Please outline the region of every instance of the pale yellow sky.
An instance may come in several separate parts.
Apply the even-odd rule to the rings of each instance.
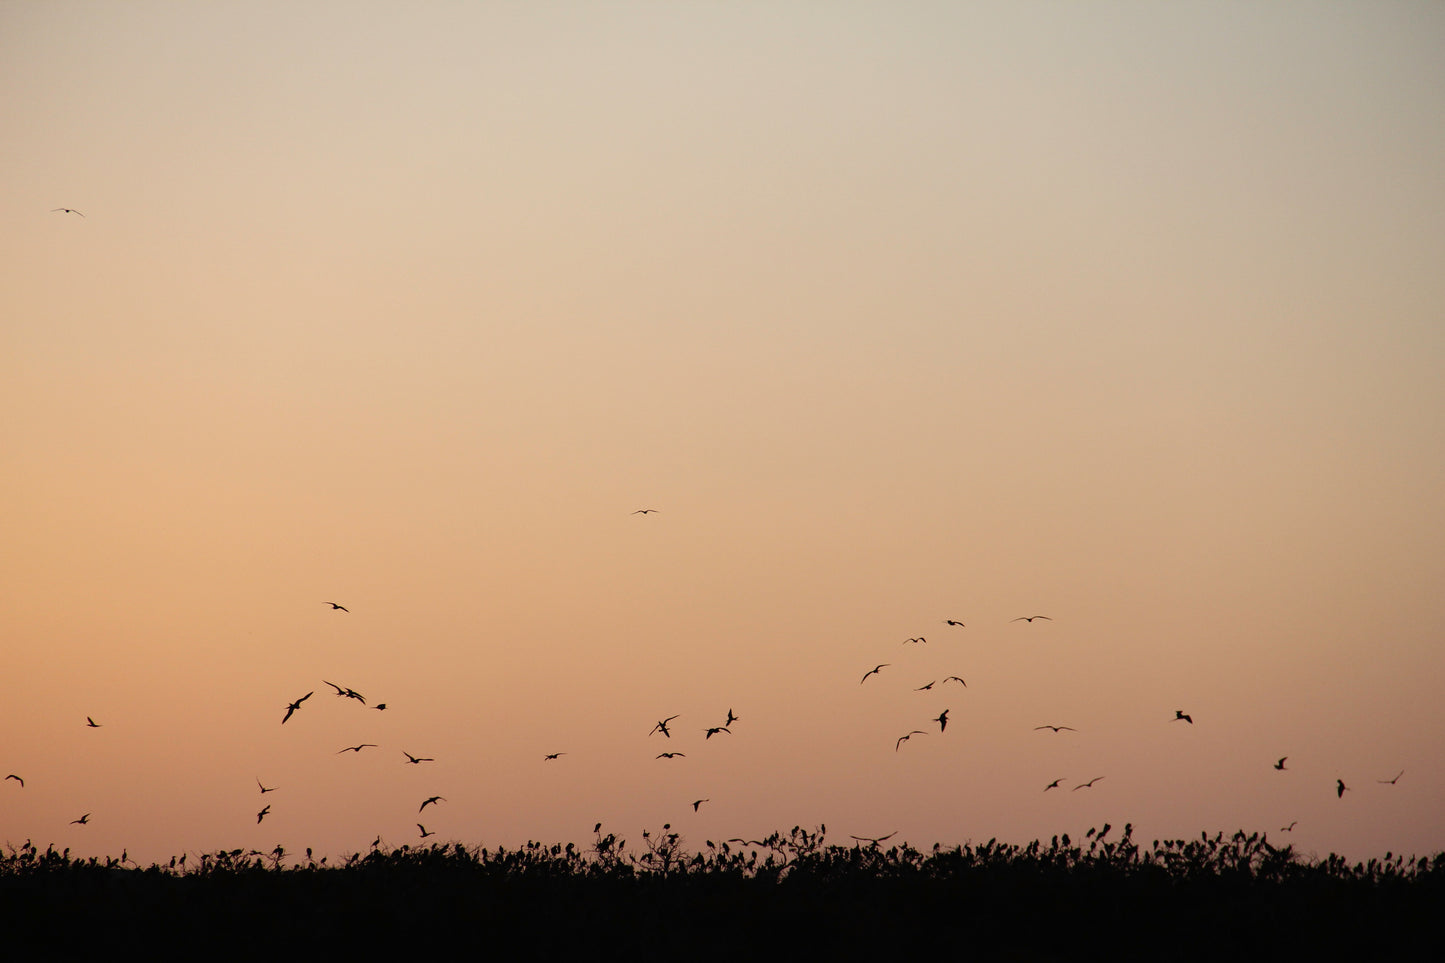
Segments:
[[[0,220],[0,493],[2,500],[0,770],[25,776],[0,790],[0,838],[151,857],[232,846],[336,852],[415,841],[418,802],[436,838],[486,844],[585,839],[598,819],[631,838],[668,820],[691,842],[827,822],[832,837],[898,832],[914,844],[1037,837],[1132,821],[1146,837],[1288,825],[1302,849],[1362,856],[1442,849],[1445,530],[1445,324],[1444,10],[1422,4],[293,4],[0,4]],[[359,690],[384,713],[333,696],[324,678]],[[969,688],[913,689],[955,673]],[[677,713],[673,740],[646,731]],[[734,732],[703,738],[733,708]],[[283,729],[285,704],[316,691]]]

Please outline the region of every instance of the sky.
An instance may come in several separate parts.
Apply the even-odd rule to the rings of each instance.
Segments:
[[[1433,854],[1445,847],[1445,377],[1445,7],[1426,3],[739,3],[9,2],[0,5],[0,678],[0,773],[1,839],[146,860],[237,847],[348,854],[373,842],[487,845],[590,840],[595,822],[635,843],[667,822],[689,845],[824,824],[830,841],[892,833],[916,846],[1040,838],[1129,822],[1142,840],[1246,829],[1317,855]]]

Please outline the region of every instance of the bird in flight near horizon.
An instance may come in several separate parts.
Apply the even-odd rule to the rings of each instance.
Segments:
[[[895,745],[895,752],[897,752],[901,746],[902,743],[908,741],[913,735],[922,734],[926,734],[926,732],[922,730],[914,730],[909,733],[898,738]]]
[[[634,514],[643,514],[656,513],[660,511],[655,509],[643,509],[641,510],[637,510],[631,513]]]
[[[284,725],[295,711],[299,710],[301,703],[308,699],[314,694],[314,690],[302,697],[287,705],[286,713],[283,717],[282,724]]]
[[[1181,710],[1176,710],[1176,715],[1175,719],[1170,721],[1185,721],[1192,725],[1192,717]]]
[[[338,610],[349,613],[349,609],[337,603],[330,601],[322,603],[332,606],[332,610]]]
[[[1088,782],[1075,786],[1073,791],[1084,788],[1091,788],[1094,783],[1106,777],[1096,777]]]
[[[1294,828],[1297,824],[1298,820],[1296,820],[1291,822],[1288,826],[1281,827],[1281,832],[1292,832]]]
[[[1037,616],[1025,617],[1019,617],[1010,621],[1026,621],[1030,623],[1036,619],[1040,619],[1049,621],[1053,620],[1049,617],[1041,615],[1035,615]]]
[[[440,801],[446,801],[445,797],[435,796],[427,798],[420,806],[418,812],[422,811],[426,806],[430,804],[434,805]]]
[[[1281,771],[1286,771],[1285,760],[1289,757],[1285,756],[1286,757],[1280,757],[1273,767],[1275,769]]]
[[[697,812],[701,804],[705,802],[709,802],[711,799],[699,799],[692,802],[693,807],[695,812]]]
[[[358,753],[363,749],[367,747],[377,747],[376,744],[362,744],[350,747],[346,747],[337,751],[338,754],[348,751],[352,751]]]
[[[420,764],[421,762],[432,761],[436,761],[432,758],[428,757],[416,757],[412,755],[404,750],[402,750],[408,761],[408,764]]]
[[[680,715],[674,715],[658,721],[652,730],[650,730],[649,735],[660,731],[665,737],[670,738],[670,732],[667,723],[675,719],[680,717]]]
[[[875,846],[891,838],[896,835],[898,831],[896,831],[881,837],[874,838],[866,837],[862,837],[850,834],[850,838],[862,842],[868,842]]]
[[[417,824],[420,834],[423,839],[435,834],[435,832],[429,832],[422,824],[418,823]]]
[[[677,752],[663,752],[654,758],[660,759],[664,758],[671,759],[677,757],[685,757],[685,753]]]
[[[1342,798],[1344,792],[1350,789],[1343,783],[1342,779],[1337,779],[1337,797]]]
[[[892,664],[879,664],[873,669],[866,673],[860,681],[860,686],[870,676],[879,673],[882,667],[887,667]]]
[[[901,644],[905,645],[911,643],[917,644],[918,643],[926,643],[927,641],[925,637],[918,637],[914,638],[908,638]]]
[[[101,724],[95,723],[91,717],[87,716],[87,727],[97,728],[102,727]]]
[[[90,817],[91,813],[87,813],[78,819],[72,820],[70,824],[74,824],[87,825]]]
[[[544,761],[554,760],[558,759],[560,756],[567,753],[563,752],[559,752],[557,753],[552,753],[544,755]]]
[[[948,719],[949,709],[944,709],[941,715],[929,721],[936,721],[940,723],[940,732],[946,730]]]
[[[1404,770],[1402,769],[1393,779],[1383,780],[1377,780],[1377,783],[1395,785],[1400,777],[1403,775]]]
[[[85,218],[85,215],[77,210],[66,208],[59,208],[57,209],[52,209],[52,212],[60,212],[76,214]]]
[[[257,815],[257,824],[260,824],[264,818],[269,812],[271,807],[267,804]]]
[[[20,783],[21,788],[24,788],[25,783],[22,777],[12,773],[6,776],[4,780],[15,780]]]
[[[272,791],[274,791],[279,787],[265,787],[258,778],[257,780],[258,786],[262,795]]]
[[[965,624],[960,621],[955,620],[951,619],[946,619],[944,623],[950,626],[965,627]]]
[[[1062,780],[1062,776],[1060,779],[1056,779],[1046,786],[1044,790],[1046,792],[1051,789],[1060,787],[1060,784]]]
[[[1048,729],[1052,730],[1056,733],[1062,730],[1073,731],[1078,731],[1072,727],[1049,725],[1048,724],[1034,727],[1035,731],[1044,729]]]

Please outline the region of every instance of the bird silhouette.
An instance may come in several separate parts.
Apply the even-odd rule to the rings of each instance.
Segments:
[[[381,703],[371,707],[376,710],[383,711],[387,709],[387,703]]]
[[[257,815],[257,824],[260,824],[261,822],[271,809],[270,805],[266,805]]]
[[[913,691],[927,691],[932,689],[936,683],[937,680],[934,680],[923,686],[917,688]]]
[[[426,838],[431,835],[435,835],[435,832],[428,832],[423,824],[418,823],[417,825],[422,839]]]
[[[1281,827],[1281,832],[1291,832],[1297,824],[1298,820],[1296,820],[1291,822],[1288,826]]]
[[[867,837],[862,837],[850,834],[850,838],[862,842],[868,842],[875,846],[891,838],[896,835],[898,831],[895,831],[884,836],[875,838]]]
[[[895,751],[897,752],[901,746],[902,743],[908,741],[913,735],[922,734],[926,734],[926,732],[922,730],[914,730],[898,738],[895,745]]]
[[[1192,725],[1192,717],[1181,710],[1176,710],[1176,715],[1175,719],[1170,721],[1185,721]]]
[[[1350,789],[1343,783],[1342,779],[1337,779],[1337,797],[1342,798],[1344,792]]]
[[[328,601],[323,603],[331,606],[333,610],[339,610],[345,612],[349,612],[349,609],[337,603]]]
[[[359,744],[358,746],[346,747],[337,751],[338,754],[348,751],[356,752],[358,753],[363,749],[367,747],[376,747],[376,744]]]
[[[943,679],[943,683],[945,684],[951,681],[955,681],[967,688],[967,682],[960,677],[953,675]]]
[[[567,753],[563,752],[559,752],[557,753],[552,753],[544,755],[544,761],[554,760],[558,759],[560,756]]]
[[[101,724],[96,723],[91,717],[87,716],[87,723],[88,727],[97,728],[102,727]]]
[[[404,750],[402,750],[404,755],[407,757],[408,764],[418,764],[429,761],[436,761],[432,758],[428,757],[416,757],[412,755]]]
[[[665,737],[670,738],[670,731],[667,724],[673,720],[680,717],[680,715],[674,715],[658,721],[649,733],[649,737],[652,733],[661,732]]]
[[[1402,769],[1394,778],[1386,780],[1377,780],[1377,783],[1395,785],[1400,777],[1403,775],[1404,770]]]
[[[730,707],[727,712],[727,717],[723,726],[730,726],[734,721],[739,721],[739,717],[736,716]]]
[[[1035,731],[1045,729],[1049,729],[1056,733],[1060,731],[1078,731],[1072,727],[1049,725],[1048,724],[1034,727]]]
[[[946,619],[944,623],[950,626],[965,627],[965,624],[960,621],[950,619]]]
[[[1050,617],[1039,615],[1029,617],[1020,617],[1010,620],[1013,621],[1025,621],[1030,623],[1036,619],[1040,619],[1049,621],[1053,621]]]
[[[911,643],[917,644],[920,643],[926,643],[927,641],[925,637],[915,637],[906,639],[902,644],[905,645]]]
[[[705,740],[709,739],[714,735],[721,732],[730,734],[730,729],[724,726],[718,727],[710,727],[703,730],[706,733]]]
[[[365,698],[359,693],[348,687],[343,687],[323,679],[324,683],[335,689],[337,697],[344,697],[360,701],[363,705],[367,704]]]
[[[1091,788],[1094,783],[1105,777],[1095,777],[1095,778],[1087,782],[1074,787],[1074,791],[1084,788]]]
[[[662,752],[654,758],[660,759],[664,758],[671,759],[677,757],[685,757],[685,753],[677,752]]]
[[[72,820],[70,824],[76,824],[87,825],[91,814],[87,813],[78,819]]]
[[[441,801],[446,801],[445,797],[433,796],[424,800],[418,811],[421,812],[428,805],[433,805]]]
[[[873,669],[866,673],[860,681],[860,686],[870,676],[879,673],[882,667],[887,667],[892,664],[879,664]]]
[[[12,773],[6,776],[4,780],[14,780],[18,782],[21,788],[24,788],[25,783],[22,777]]]
[[[634,514],[642,514],[655,513],[661,511],[654,509],[643,509],[641,510],[637,510],[631,513]]]
[[[52,209],[52,212],[60,212],[76,214],[85,218],[85,215],[77,210],[66,208],[59,208],[57,209]]]
[[[1286,771],[1285,760],[1289,757],[1285,756],[1286,757],[1280,757],[1273,767],[1275,769],[1281,771]]]
[[[692,802],[693,807],[695,812],[697,812],[701,804],[705,802],[709,802],[711,799],[699,799]]]
[[[1062,777],[1054,780],[1045,787],[1044,791],[1046,792],[1051,789],[1060,787]]]
[[[930,721],[937,721],[940,725],[940,732],[945,731],[947,726],[949,710],[945,709],[941,714]]]
[[[263,795],[272,791],[274,791],[279,787],[265,787],[258,777],[257,781],[260,792]]]
[[[314,690],[302,697],[288,704],[285,715],[283,717],[282,724],[284,725],[295,711],[298,711],[302,703],[308,699],[314,694]]]

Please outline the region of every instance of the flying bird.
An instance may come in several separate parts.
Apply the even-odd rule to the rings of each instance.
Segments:
[[[879,664],[873,669],[866,673],[860,681],[860,686],[870,676],[879,673],[882,667],[887,667],[892,664]]]
[[[349,612],[349,609],[339,604],[334,602],[329,601],[323,603],[331,606],[333,610],[339,610],[345,612]]]
[[[74,824],[87,825],[90,817],[91,813],[87,813],[78,819],[72,820],[70,824]]]
[[[348,751],[358,752],[367,747],[376,747],[376,744],[362,744],[350,747],[346,747],[337,751],[338,754]]]
[[[5,780],[15,780],[20,783],[21,788],[24,788],[25,783],[22,777],[15,774],[10,774],[5,777]]]
[[[1296,820],[1291,822],[1288,826],[1281,827],[1281,832],[1291,832],[1294,828],[1298,821]]]
[[[432,804],[434,805],[440,801],[446,801],[444,797],[436,796],[426,798],[417,811],[422,811],[427,805]]]
[[[381,703],[370,708],[383,711],[387,709],[387,703]]]
[[[950,619],[946,619],[945,624],[952,626],[965,627],[965,624],[960,621]]]
[[[258,778],[257,780],[258,786],[262,795],[276,790],[279,787],[265,787]]]
[[[1185,721],[1192,725],[1192,717],[1181,710],[1176,710],[1176,715],[1175,719],[1170,721]]]
[[[718,727],[710,727],[703,730],[706,732],[705,741],[720,732],[724,732],[730,734],[730,729],[724,726]]]
[[[902,743],[909,740],[913,735],[922,734],[926,734],[926,732],[922,730],[914,730],[909,733],[898,738],[895,745],[895,752],[897,752],[901,746]]]
[[[1343,783],[1342,779],[1337,779],[1337,797],[1342,798],[1344,792],[1349,788]]]
[[[1062,780],[1062,776],[1060,779],[1056,779],[1046,786],[1044,791],[1046,792],[1051,789],[1060,787],[1060,784]]]
[[[1105,777],[1095,777],[1095,778],[1087,782],[1074,787],[1074,791],[1084,788],[1091,788],[1094,783]]]
[[[936,680],[932,681],[925,685],[917,688],[913,691],[924,691],[931,690],[934,686],[936,684]]]
[[[422,839],[426,838],[431,835],[435,835],[434,831],[429,832],[422,824],[418,823],[417,825]]]
[[[699,799],[692,802],[693,807],[695,812],[697,812],[701,804],[705,802],[709,802],[711,799]]]
[[[725,721],[724,726],[730,726],[734,721],[739,721],[739,717],[736,716],[730,707],[727,712],[727,718]]]
[[[409,764],[418,764],[429,761],[436,761],[432,758],[428,757],[416,757],[412,755],[404,750],[402,750],[404,755],[406,756]]]
[[[343,687],[323,679],[324,683],[335,689],[337,697],[344,697],[354,699],[360,701],[364,706],[367,702],[362,695],[349,687]]]
[[[943,680],[944,684],[951,681],[955,681],[967,688],[967,682],[960,677],[955,675],[947,677]]]
[[[292,714],[300,708],[301,704],[308,699],[314,694],[314,690],[302,697],[287,705],[287,709],[282,721],[283,726],[287,720],[288,721]]]
[[[654,758],[660,759],[664,758],[671,759],[677,757],[685,757],[685,753],[677,752],[663,752]]]
[[[654,728],[649,732],[649,736],[655,732],[661,732],[665,737],[670,738],[670,731],[667,724],[674,719],[679,718],[681,715],[675,715],[658,721]]]
[[[95,723],[91,717],[87,716],[87,726],[95,728],[102,727],[101,724]]]
[[[567,753],[563,752],[559,752],[557,753],[552,753],[544,755],[544,761],[557,760],[560,756]]]
[[[634,514],[642,514],[655,513],[661,511],[654,509],[643,509],[641,510],[637,510],[631,513]]]
[[[85,217],[85,215],[77,210],[66,208],[59,208],[57,209],[52,209],[52,212],[59,212],[70,213]]]
[[[905,645],[911,643],[926,643],[927,641],[925,637],[918,637],[914,638],[908,638],[901,644]]]
[[[1278,761],[1274,764],[1273,768],[1280,771],[1286,771],[1285,760],[1289,757],[1285,756],[1286,757],[1280,757]]]
[[[1041,725],[1042,726],[1034,727],[1035,731],[1044,729],[1048,729],[1052,730],[1056,733],[1063,730],[1072,731],[1078,731],[1072,727],[1065,726]]]
[[[941,715],[929,721],[936,721],[940,723],[940,732],[946,730],[948,719],[949,709],[944,709]]]
[[[259,824],[269,812],[271,807],[267,804],[257,815],[257,824]]]
[[[1030,623],[1036,619],[1041,619],[1049,621],[1053,621],[1050,617],[1039,615],[1029,617],[1019,617],[1010,621],[1026,621]]]
[[[1383,780],[1377,780],[1377,783],[1395,785],[1400,777],[1403,775],[1404,770],[1402,769],[1393,779]]]
[[[896,829],[894,832],[884,836],[875,838],[866,837],[862,837],[850,834],[850,838],[862,842],[868,842],[873,845],[877,845],[891,838],[897,834]]]

